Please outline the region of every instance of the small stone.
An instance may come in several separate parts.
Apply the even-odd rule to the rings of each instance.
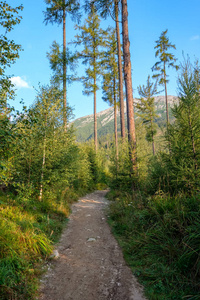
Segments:
[[[54,259],[58,259],[59,258],[59,254],[58,250],[53,250],[53,252],[50,256],[50,258]]]
[[[93,242],[97,240],[94,238],[88,238],[87,242],[88,241],[89,242]]]

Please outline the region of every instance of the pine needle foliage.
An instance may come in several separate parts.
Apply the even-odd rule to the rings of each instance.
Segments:
[[[155,143],[156,127],[155,120],[158,116],[156,113],[155,105],[154,100],[154,96],[159,93],[157,90],[157,81],[154,83],[150,81],[150,76],[148,76],[146,86],[141,86],[141,84],[138,88],[138,92],[141,97],[141,98],[137,100],[136,107],[139,111],[140,112],[139,116],[141,117],[146,128],[146,137],[147,141],[152,143],[152,147],[153,155],[155,155]]]
[[[117,112],[119,105],[119,78],[118,74],[117,53],[117,48],[116,33],[114,29],[110,29],[110,33],[108,36],[106,46],[106,51],[104,55],[104,58],[102,62],[104,69],[103,80],[102,87],[103,95],[102,99],[107,102],[114,107],[114,127],[115,141],[116,155],[118,158],[118,140],[117,119]]]
[[[106,32],[100,26],[100,19],[93,4],[90,8],[88,17],[85,21],[85,25],[81,26],[76,25],[75,29],[81,32],[77,34],[73,43],[77,46],[82,46],[84,50],[77,51],[76,55],[77,59],[81,59],[83,65],[86,65],[85,76],[78,78],[82,83],[84,87],[83,94],[85,95],[89,95],[93,94],[94,100],[94,145],[97,152],[97,130],[96,107],[96,93],[99,89],[98,83],[101,77],[102,73],[102,69],[101,60],[103,56],[103,52],[101,48],[105,46],[105,42]]]
[[[156,41],[156,46],[153,48],[156,49],[155,55],[156,59],[158,56],[159,60],[160,61],[157,61],[151,69],[157,73],[153,75],[154,78],[158,78],[158,84],[163,85],[165,90],[166,106],[166,115],[167,127],[169,123],[169,121],[168,102],[167,93],[167,83],[170,81],[166,78],[168,77],[166,69],[169,68],[173,68],[177,70],[179,69],[179,66],[175,64],[177,60],[173,54],[169,52],[169,49],[176,49],[175,45],[169,42],[169,38],[167,36],[168,31],[166,28],[166,30],[162,32],[159,38],[160,39]]]
[[[58,52],[56,56],[59,56],[59,60],[62,56],[61,62],[62,68],[63,94],[63,104],[64,108],[63,117],[63,122],[65,133],[67,130],[67,118],[66,114],[67,106],[67,66],[69,62],[69,50],[67,50],[66,43],[66,17],[68,13],[72,18],[73,19],[78,19],[79,21],[80,15],[79,11],[80,5],[80,4],[78,0],[45,0],[45,1],[47,5],[46,11],[44,12],[45,18],[45,23],[48,24],[49,22],[53,24],[55,23],[59,24],[63,23],[63,49],[61,57]],[[57,60],[57,71],[59,65]],[[54,53],[57,47],[54,47]],[[55,78],[53,79],[58,79],[58,76]],[[57,51],[59,50],[58,48]],[[55,63],[54,66],[55,68]]]
[[[46,11],[44,13],[45,19],[45,23],[48,24],[49,22],[53,24],[54,23],[61,24],[63,21],[63,11],[67,12],[72,18],[73,19],[79,19],[80,17],[80,5],[79,1],[75,0],[45,0],[45,1],[47,5]]]
[[[199,191],[199,168],[200,130],[200,124],[199,111],[200,107],[199,86],[199,77],[196,71],[197,67],[192,65],[188,59],[181,65],[180,74],[178,80],[179,103],[174,105],[172,112],[175,118],[174,123],[169,126],[167,140],[170,144],[170,154],[164,153],[159,154],[155,160],[150,164],[149,175],[149,183],[151,187],[150,190],[154,193],[157,189],[172,194],[182,191],[193,194],[194,192]]]
[[[97,83],[98,80],[102,74],[101,60],[104,54],[101,47],[104,47],[106,42],[105,39],[106,35],[106,31],[100,28],[100,19],[94,8],[92,8],[83,26],[75,25],[75,29],[81,32],[75,36],[75,40],[72,42],[77,46],[82,46],[84,50],[78,51],[77,50],[76,57],[82,60],[83,65],[89,66],[85,69],[86,76],[83,76],[79,79],[83,82],[84,88],[83,94],[88,95],[92,94],[100,89]]]
[[[53,41],[53,42],[48,53],[47,51],[47,57],[49,61],[51,70],[53,71],[52,82],[53,82],[59,86],[60,86],[63,80],[63,59],[64,55],[59,44],[55,41]],[[66,84],[68,85],[72,83],[76,76],[75,72],[76,64],[74,58],[74,56],[67,46],[65,53],[66,73]],[[72,71],[72,74],[69,74],[69,71]]]

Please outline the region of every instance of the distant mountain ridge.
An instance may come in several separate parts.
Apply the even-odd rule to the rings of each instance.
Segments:
[[[76,137],[77,141],[83,142],[93,138],[93,120],[94,122],[93,114],[92,114],[77,119],[72,122],[73,125],[76,130]],[[111,107],[98,113],[97,114],[97,125],[98,137],[99,137],[103,135],[112,134],[114,131],[114,111],[113,107]],[[165,96],[156,96],[155,98],[155,102],[157,113],[159,117],[160,118],[157,119],[158,125],[163,125],[165,121],[165,116],[166,112],[165,105]],[[177,97],[169,95],[168,98],[169,107],[172,107],[174,103],[177,103],[178,99]],[[119,108],[117,114],[118,127],[118,131],[120,131],[120,115]],[[124,103],[125,119],[126,117],[126,102],[124,102]],[[137,102],[137,99],[134,99],[135,102]],[[136,115],[136,119],[138,118]]]

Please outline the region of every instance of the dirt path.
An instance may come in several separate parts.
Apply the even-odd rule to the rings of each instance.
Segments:
[[[104,198],[106,191],[98,191],[81,198],[78,202],[73,205],[69,223],[67,227],[63,233],[60,241],[56,248],[59,253],[59,258],[52,263],[52,266],[42,281],[41,294],[40,299],[45,300],[132,300],[145,300],[141,288],[133,276],[131,271],[125,264],[121,250],[113,236],[107,223],[105,217],[104,209],[108,201]]]

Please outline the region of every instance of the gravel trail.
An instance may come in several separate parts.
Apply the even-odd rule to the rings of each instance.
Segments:
[[[106,191],[96,191],[80,199],[77,203],[73,204],[69,222],[61,237],[60,242],[55,246],[59,254],[59,258],[53,260],[51,267],[42,279],[39,299],[42,300],[145,300],[141,287],[137,282],[131,271],[125,262],[120,248],[112,234],[109,226],[106,221],[105,210],[108,203],[105,197]]]

